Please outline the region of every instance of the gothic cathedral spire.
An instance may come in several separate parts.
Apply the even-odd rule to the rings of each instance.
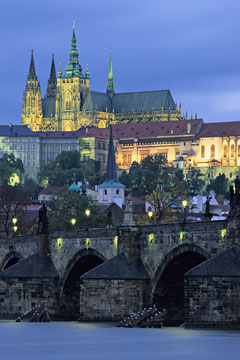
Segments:
[[[55,97],[56,95],[57,85],[56,72],[54,58],[54,54],[52,54],[52,61],[51,66],[50,77],[48,81],[47,93],[47,97]]]
[[[112,61],[112,57],[111,50],[110,50],[109,67],[108,75],[107,80],[107,94],[112,98],[114,94],[114,81],[113,76]]]
[[[39,83],[36,74],[33,53],[32,49],[30,64],[29,73],[27,77],[27,81],[25,89],[23,96],[22,117],[22,125],[27,125],[31,130],[35,131],[39,131],[42,123],[42,104],[40,84]]]
[[[65,77],[71,77],[78,76],[83,77],[82,72],[82,68],[79,64],[78,56],[79,58],[79,56],[76,45],[75,25],[75,23],[74,22],[73,28],[73,32],[71,42],[71,48],[69,54],[69,60],[68,64],[65,69]]]
[[[31,52],[31,57],[29,70],[28,79],[37,79],[35,68],[34,60],[33,51],[32,49]]]

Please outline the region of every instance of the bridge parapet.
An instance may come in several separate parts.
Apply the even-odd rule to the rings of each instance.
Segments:
[[[52,259],[61,277],[67,266],[76,253],[89,249],[93,249],[99,253],[107,260],[116,255],[117,253],[118,247],[117,228],[103,228],[101,229],[80,230],[66,231],[61,231],[52,233],[50,239],[50,250]]]
[[[190,222],[186,223],[164,224],[145,226],[141,227],[141,234],[140,247],[141,257],[148,271],[150,276],[153,274],[154,270],[168,253],[177,247],[183,244],[193,244],[198,246],[207,252],[211,256],[216,255],[226,247],[226,235],[227,221],[206,221],[202,222]]]

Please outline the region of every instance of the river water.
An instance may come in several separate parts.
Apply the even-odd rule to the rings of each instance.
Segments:
[[[94,323],[60,322],[40,323],[30,323],[0,322],[0,360],[70,360],[81,359],[88,360],[92,359],[107,360],[131,360],[135,359],[142,360],[167,360],[171,359],[178,360],[211,360],[215,359],[220,360],[240,360],[240,332],[235,331],[197,330],[186,330],[182,328],[144,329],[133,328],[135,329],[115,328],[112,324]]]

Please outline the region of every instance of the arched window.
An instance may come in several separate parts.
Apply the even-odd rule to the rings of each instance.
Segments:
[[[215,145],[211,145],[211,157],[215,157]]]
[[[65,108],[66,110],[70,110],[71,108],[71,101],[66,101],[66,105]]]
[[[231,157],[233,158],[235,155],[235,147],[233,143],[231,146]]]
[[[240,145],[238,145],[238,157],[240,157]]]
[[[227,145],[224,145],[224,152],[223,157],[226,158],[227,158],[228,149]]]
[[[203,144],[201,147],[201,158],[205,158],[205,147]]]

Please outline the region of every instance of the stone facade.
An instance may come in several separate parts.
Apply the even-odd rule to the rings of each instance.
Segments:
[[[80,320],[97,321],[119,321],[135,312],[141,311],[146,305],[148,301],[147,297],[148,281],[144,280],[108,279],[82,279],[80,287]]]
[[[240,289],[240,277],[187,277],[185,280],[185,327],[208,327],[213,328],[217,327],[228,328],[240,328],[240,313],[239,309]]]
[[[43,301],[45,301],[49,310],[50,315],[51,319],[58,318],[59,314],[59,303],[58,278],[32,278],[34,277],[24,278],[14,277],[12,278],[0,278],[0,314],[1,318],[11,319],[15,319],[19,316],[33,307],[39,304]]]

